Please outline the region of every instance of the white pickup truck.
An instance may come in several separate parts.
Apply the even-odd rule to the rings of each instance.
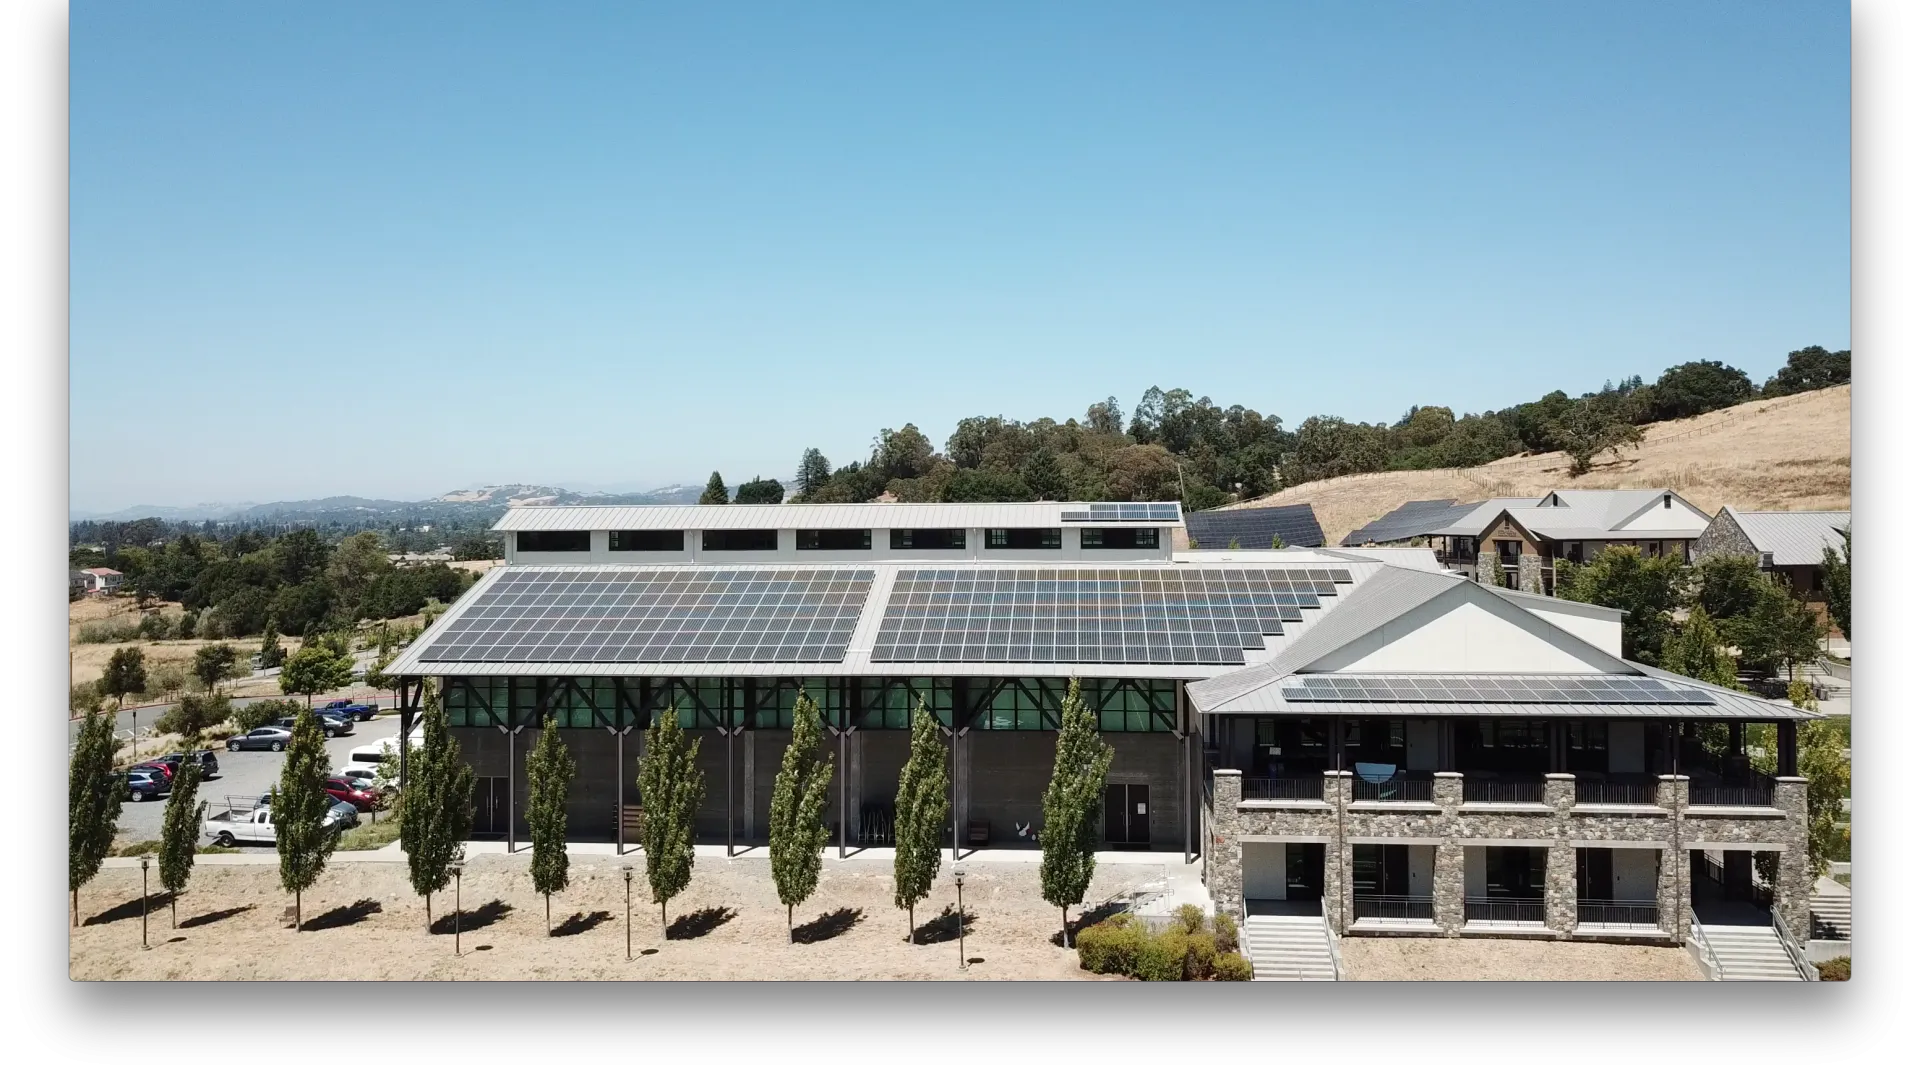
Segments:
[[[224,810],[216,812],[209,805],[209,812],[203,823],[202,834],[218,846],[229,847],[239,843],[276,844],[276,838],[271,809],[264,795],[261,800],[228,799]],[[357,817],[349,806],[336,800],[327,811],[326,824],[339,829]]]

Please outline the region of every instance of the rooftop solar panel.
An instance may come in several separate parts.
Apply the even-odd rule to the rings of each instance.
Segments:
[[[1309,503],[1286,506],[1207,511],[1188,515],[1186,525],[1188,536],[1200,549],[1226,549],[1236,542],[1241,549],[1269,549],[1275,536],[1289,547],[1318,547],[1326,545],[1324,535]]]
[[[1344,546],[1356,546],[1368,543],[1387,543],[1426,535],[1454,524],[1481,503],[1456,504],[1452,499],[1410,501],[1348,534],[1342,541]]]
[[[1713,698],[1704,691],[1671,685],[1654,678],[1635,676],[1510,676],[1394,678],[1343,676],[1302,676],[1299,685],[1282,687],[1283,700],[1304,702],[1341,701],[1508,703],[1712,705]]]
[[[1062,510],[1061,522],[1147,521],[1152,522],[1176,522],[1180,520],[1179,503],[1094,503],[1086,510]]]
[[[445,627],[420,658],[425,661],[655,663],[838,661],[843,658],[873,581],[872,569],[795,568],[774,570],[533,570],[504,573]]]

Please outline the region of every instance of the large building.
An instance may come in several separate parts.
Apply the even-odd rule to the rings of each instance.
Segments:
[[[1712,520],[1696,544],[1701,556],[1729,555],[1751,557],[1786,585],[1796,596],[1824,612],[1827,599],[1823,565],[1829,552],[1844,562],[1845,540],[1843,533],[1851,529],[1851,511],[1743,511],[1725,506]]]
[[[1678,939],[1702,890],[1752,911],[1776,910],[1805,938],[1805,787],[1794,775],[1797,710],[1622,660],[1619,613],[1446,574],[1429,548],[1172,550],[1177,504],[900,504],[521,508],[501,518],[508,561],[482,579],[387,669],[403,679],[403,716],[410,722],[422,679],[438,680],[449,720],[478,777],[476,834],[504,835],[531,729],[546,714],[558,719],[579,763],[569,820],[576,836],[608,840],[637,799],[632,773],[648,722],[670,705],[699,742],[708,794],[696,827],[703,842],[759,842],[797,694],[822,703],[838,765],[828,818],[839,842],[885,847],[913,708],[927,706],[955,746],[956,846],[1034,846],[1062,693],[1077,678],[1114,750],[1101,835],[1111,847],[1180,851],[1202,860],[1214,899],[1231,909],[1264,903],[1319,905],[1342,932],[1594,934]],[[1710,725],[1777,724],[1779,776],[1758,776],[1744,757],[1705,758],[1702,733]],[[1780,867],[1758,908],[1754,853]]]

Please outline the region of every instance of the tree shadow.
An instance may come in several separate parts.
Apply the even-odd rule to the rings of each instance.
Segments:
[[[89,926],[103,924],[131,918],[139,918],[143,908],[143,900],[137,897],[100,912],[83,920],[82,925]],[[171,894],[163,892],[149,895],[145,901],[145,910],[151,915],[162,912],[171,899]]]
[[[738,913],[736,909],[721,906],[705,908],[680,916],[667,928],[666,937],[671,940],[689,940],[704,936],[720,926],[734,919]]]
[[[550,936],[555,937],[574,936],[588,931],[602,924],[612,921],[611,913],[602,909],[589,913],[575,913],[549,931]]]
[[[513,910],[512,906],[496,899],[489,901],[475,909],[444,915],[432,923],[430,932],[434,934],[455,934],[456,913],[459,921],[459,932],[464,933],[483,928],[497,922]]]
[[[310,931],[332,929],[353,925],[363,921],[372,915],[382,911],[381,903],[371,899],[362,899],[352,904],[334,908],[306,920],[301,930]]]
[[[184,929],[197,927],[212,924],[252,910],[255,905],[242,906],[205,913],[180,920],[178,927]]]
[[[940,915],[923,924],[914,933],[913,938],[915,942],[922,944],[936,943],[956,940],[960,933],[962,924],[958,914],[952,905],[948,905]],[[977,915],[971,912],[966,914],[963,924],[970,929],[977,920]]]
[[[1076,936],[1079,932],[1112,916],[1125,912],[1129,906],[1123,901],[1110,900],[1094,908],[1084,911],[1070,923],[1071,935]],[[1054,932],[1048,939],[1055,946],[1063,946],[1062,932]]]
[[[792,932],[792,941],[802,944],[812,944],[832,939],[845,933],[864,918],[863,909],[853,909],[844,906],[833,912],[822,914],[813,921],[795,927]]]

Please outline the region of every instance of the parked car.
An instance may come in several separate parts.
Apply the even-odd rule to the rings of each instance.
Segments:
[[[230,801],[225,809],[215,812],[211,810],[203,823],[202,834],[218,846],[227,847],[240,843],[275,843],[275,838],[270,807],[257,804],[237,804]]]
[[[321,709],[314,712],[321,723],[325,732],[328,737],[339,737],[351,734],[354,729],[354,721],[351,716],[331,710]],[[290,728],[294,722],[292,718],[287,718],[283,723]]]
[[[338,828],[351,828],[357,826],[357,812],[352,805],[333,798],[329,793],[329,806],[325,819],[326,825]],[[251,809],[271,809],[273,792],[269,790],[250,804]],[[231,809],[237,805],[235,801],[230,799],[227,803]],[[268,841],[273,838],[269,834]]]
[[[163,773],[171,783],[175,775],[175,766],[159,758],[138,763],[136,767],[154,769]]]
[[[175,751],[161,756],[154,761],[169,765],[175,774],[187,761],[192,760],[199,765],[201,779],[217,779],[219,775],[219,760],[217,754],[210,750],[184,752]]]
[[[326,703],[322,708],[326,711],[334,712],[344,715],[351,719],[363,722],[369,720],[374,716],[376,711],[375,706],[368,704],[357,704],[351,699],[338,699]]]
[[[158,769],[142,766],[134,766],[123,772],[114,774],[122,781],[128,798],[136,803],[150,799],[164,799],[170,794],[171,786],[170,779]]]
[[[291,740],[293,730],[288,726],[264,726],[255,728],[243,734],[229,738],[226,745],[228,750],[234,752],[243,750],[264,749],[282,752]]]
[[[322,783],[323,789],[335,799],[350,804],[357,811],[372,811],[378,808],[379,796],[372,786],[364,781],[357,783],[352,779],[342,776],[326,778]]]
[[[340,774],[348,779],[365,782],[370,788],[377,790],[384,796],[390,797],[400,791],[396,779],[383,780],[378,776],[377,765],[369,765],[362,763],[352,763],[340,770]]]

